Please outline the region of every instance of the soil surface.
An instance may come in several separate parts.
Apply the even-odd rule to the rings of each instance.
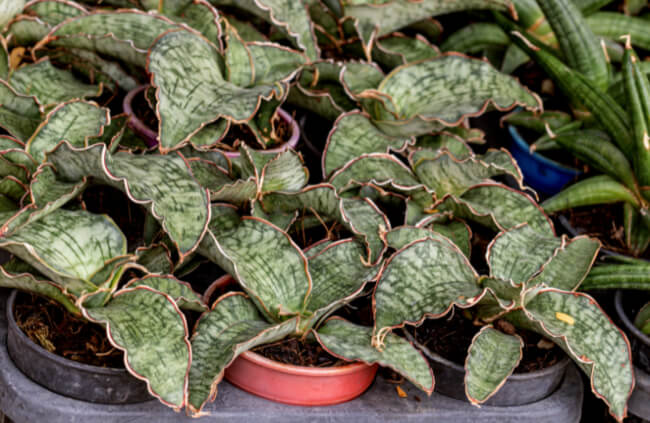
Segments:
[[[573,227],[577,229],[579,233],[598,238],[602,243],[604,248],[625,255],[634,255],[628,249],[625,244],[625,238],[623,224],[623,208],[621,204],[603,204],[595,207],[582,207],[568,210],[559,213],[567,218]],[[650,248],[641,255],[641,258],[650,259]]]
[[[349,363],[334,357],[322,348],[319,343],[313,342],[302,341],[296,338],[290,338],[274,343],[260,346],[253,349],[253,351],[267,358],[280,363],[310,367],[332,367],[341,366]]]
[[[47,350],[62,357],[82,363],[101,367],[124,368],[123,361],[123,353],[112,346],[107,339],[105,329],[101,326],[73,316],[57,303],[32,294],[19,293],[15,305],[14,316],[19,327],[31,340]]]
[[[429,319],[415,329],[416,339],[430,350],[451,361],[460,365],[464,365],[468,350],[475,335],[482,327],[473,324],[471,320],[463,316],[461,310],[455,310],[451,318]],[[551,366],[563,358],[564,354],[559,348],[539,335],[532,332],[517,329],[516,332],[524,341],[523,358],[514,373],[525,373],[543,369]],[[495,323],[495,327],[509,333],[514,327],[507,322],[499,321]],[[537,347],[541,344],[544,348]]]

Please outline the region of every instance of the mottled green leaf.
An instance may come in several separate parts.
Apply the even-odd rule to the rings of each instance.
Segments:
[[[188,31],[171,32],[160,38],[150,52],[148,69],[153,75],[152,81],[156,88],[160,126],[159,138],[161,151],[180,147],[204,126],[223,117],[240,124],[251,120],[260,106],[262,99],[270,99],[277,94],[274,86],[259,86],[247,89],[233,85],[224,79],[219,66],[219,53],[215,47],[200,37]]]
[[[56,150],[48,155],[48,160],[53,163],[62,179],[73,182],[90,175],[98,180],[122,190],[135,202],[146,206],[175,243],[178,248],[182,258],[194,250],[204,235],[209,219],[209,201],[208,194],[193,177],[186,161],[178,154],[141,156],[123,152],[113,154],[107,153],[105,145],[99,144],[83,149],[76,149],[64,142]]]
[[[368,183],[384,187],[391,187],[396,191],[408,193],[418,190],[424,189],[423,185],[416,177],[406,165],[393,155],[381,153],[373,153],[369,154],[363,154],[351,160],[331,176],[330,183],[340,192],[353,188],[358,185]]]
[[[338,169],[350,161],[364,154],[377,152],[386,153],[391,149],[399,152],[408,144],[414,142],[408,138],[394,138],[386,135],[375,127],[367,115],[357,111],[353,111],[340,116],[335,123],[329,135],[323,155],[323,170],[325,175],[330,175],[334,170]]]
[[[308,13],[307,7],[304,0],[211,0],[214,5],[221,6],[236,6],[264,19],[277,27],[289,36],[292,40],[312,61],[318,59],[320,52]]]
[[[87,84],[74,77],[70,72],[56,68],[51,64],[50,60],[46,58],[37,62],[21,67],[12,73],[10,83],[17,92],[25,95],[34,96],[40,104],[46,107],[75,99],[84,99],[101,95],[102,87],[97,85]]]
[[[261,172],[261,189],[263,193],[278,191],[298,191],[305,186],[309,178],[309,172],[303,163],[302,158],[299,153],[297,153],[292,150],[288,150],[279,154],[265,164]]]
[[[87,147],[89,138],[98,136],[102,134],[104,126],[110,122],[109,110],[98,106],[94,103],[82,101],[74,101],[61,104],[51,111],[29,139],[26,146],[26,151],[32,155],[38,162],[44,161],[47,153],[52,151],[61,141],[65,140],[75,147]]]
[[[293,332],[297,329],[297,318],[291,319],[279,324],[271,324],[264,320],[253,303],[251,303],[244,294],[235,292],[222,297],[215,303],[210,312],[204,314],[198,322],[192,338],[192,363],[189,380],[189,396],[188,401],[190,410],[198,414],[208,401],[216,396],[218,383],[222,380],[225,368],[229,366],[238,355],[256,346],[280,340]]]
[[[467,398],[475,405],[483,403],[498,391],[520,362],[522,355],[523,341],[518,335],[508,335],[498,331],[491,326],[484,326],[475,336],[469,349],[465,367],[466,371],[465,382]]]
[[[162,276],[150,275],[142,278],[131,280],[125,286],[125,288],[132,288],[140,286],[146,286],[167,295],[173,299],[180,309],[201,312],[207,311],[207,307],[203,302],[201,296],[194,291],[189,283],[181,281],[171,276]]]
[[[409,63],[429,59],[440,55],[440,51],[425,38],[418,34],[416,37],[412,38],[396,33],[389,37],[381,40],[377,42],[372,52],[373,60],[382,65],[390,69]]]
[[[596,395],[602,398],[609,404],[611,413],[620,420],[626,416],[626,404],[634,384],[634,380],[629,343],[622,332],[612,322],[591,297],[585,294],[569,293],[552,289],[539,291],[525,306],[524,311],[537,331],[549,337],[567,352],[591,378],[592,389]]]
[[[132,10],[98,12],[66,21],[54,27],[45,40],[49,44],[56,47],[79,48],[110,56],[141,67],[146,66],[146,57],[147,51],[161,34],[173,28],[178,28],[179,26],[163,16]]]
[[[434,378],[427,361],[417,349],[406,340],[393,334],[388,334],[379,350],[371,345],[372,335],[372,328],[357,325],[338,318],[334,318],[327,321],[315,334],[317,339],[322,346],[331,353],[348,361],[357,360],[372,364],[377,363],[382,366],[388,367],[399,373],[428,394],[432,394],[434,387]]]
[[[552,234],[554,229],[550,220],[533,199],[524,194],[499,184],[491,183],[484,183],[471,188],[459,199],[452,197],[445,198],[435,207],[440,211],[450,211],[457,217],[474,221],[485,226],[501,230],[509,229],[521,223],[528,223],[531,227],[540,232]]]
[[[174,270],[169,250],[166,245],[161,243],[162,244],[154,244],[147,247],[140,247],[136,249],[137,261],[138,264],[146,268],[150,273],[165,274],[170,274]]]
[[[25,0],[0,0],[0,27],[2,28],[15,16],[21,12],[26,2]]]
[[[78,296],[85,292],[93,291],[98,287],[90,281],[97,274],[106,269],[111,269],[115,264],[110,262],[126,253],[126,238],[112,220],[105,216],[95,215],[85,211],[72,211],[59,209],[36,221],[22,227],[15,233],[5,237],[0,242],[0,246],[14,254],[37,269],[41,273],[63,287],[65,292]]]
[[[446,55],[431,60],[405,65],[395,70],[384,79],[377,90],[379,94],[391,99],[390,106],[385,102],[375,102],[375,108],[371,113],[374,118],[382,123],[381,129],[390,134],[417,125],[422,127],[416,135],[428,132],[441,123],[448,126],[458,125],[465,117],[481,115],[489,105],[501,110],[508,110],[518,105],[535,111],[541,107],[541,100],[512,77],[499,72],[486,62],[457,55]]]
[[[307,310],[314,312],[315,316],[319,318],[333,312],[338,308],[358,296],[377,269],[372,267],[367,267],[363,262],[365,254],[364,248],[354,239],[346,239],[328,245],[321,251],[309,258],[309,269],[313,282],[312,289],[307,306]]]
[[[468,259],[454,246],[447,242],[426,239],[411,244],[393,255],[386,263],[377,285],[374,296],[375,322],[375,335],[380,343],[382,337],[393,328],[402,326],[406,323],[414,323],[422,321],[426,317],[439,317],[447,313],[453,306],[468,307],[476,303],[482,296],[482,290],[478,283],[478,275],[470,264]]]
[[[41,110],[35,98],[19,94],[4,81],[0,79],[0,126],[12,135],[21,141],[26,141],[36,129],[41,121]]]
[[[388,246],[396,250],[400,250],[404,248],[408,245],[416,241],[428,238],[445,243],[456,245],[447,237],[433,230],[411,226],[401,226],[403,227],[398,227],[385,234]]]
[[[219,11],[212,6],[207,0],[190,0],[170,1],[168,0],[163,2],[163,13],[172,14],[172,20],[179,21],[185,23],[202,34],[216,46],[221,47],[221,26],[219,22],[221,17]]]
[[[138,378],[146,381],[150,393],[166,405],[178,410],[185,406],[186,392],[191,355],[188,329],[185,318],[171,297],[144,286],[131,289],[125,289],[116,294],[106,306],[98,308],[88,308],[83,310],[84,316],[90,320],[105,325],[108,333],[110,342],[125,353],[125,364],[128,371]]]
[[[302,313],[305,309],[307,298],[312,288],[312,280],[308,270],[307,260],[300,249],[287,234],[272,226],[267,222],[254,218],[242,219],[241,223],[233,232],[215,235],[219,251],[230,264],[230,271],[267,317],[277,321],[285,320],[289,316]]]

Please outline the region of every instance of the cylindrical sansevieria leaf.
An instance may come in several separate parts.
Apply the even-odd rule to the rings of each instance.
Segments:
[[[634,140],[636,147],[635,168],[639,183],[643,187],[650,187],[650,84],[646,75],[638,67],[639,58],[632,48],[629,36],[626,43],[626,50],[623,63],[624,80],[624,84],[628,102],[628,109],[632,117]]]
[[[609,71],[604,52],[597,38],[588,26],[579,10],[571,0],[537,0],[553,30],[564,54],[570,66],[593,82],[598,87],[603,90],[607,88],[609,77]]]
[[[629,189],[610,177],[605,175],[601,175],[588,178],[572,185],[554,196],[545,201],[541,204],[546,212],[551,213],[572,208],[593,205],[623,202],[628,202],[639,208],[639,199]]]
[[[588,16],[596,12],[613,1],[614,0],[571,0],[578,8],[582,13],[583,15]]]
[[[645,49],[650,49],[650,33],[647,27],[647,19],[636,17],[626,16],[617,12],[600,12],[586,18],[586,22],[596,35],[608,38],[614,40],[618,40],[623,36],[630,35],[632,44]]]
[[[605,129],[628,158],[632,158],[635,153],[630,120],[624,109],[610,96],[581,74],[568,67],[545,47],[529,36],[521,32],[516,25],[502,16],[496,15],[497,21],[510,32],[513,40],[519,47],[535,60],[557,84],[564,94],[577,104],[582,104],[592,113],[594,117]]]

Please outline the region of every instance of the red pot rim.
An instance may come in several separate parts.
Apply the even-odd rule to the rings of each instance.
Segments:
[[[123,100],[123,111],[129,115],[128,125],[134,130],[142,135],[148,147],[152,148],[158,146],[158,131],[152,129],[148,126],[140,119],[135,114],[132,107],[132,102],[136,95],[148,88],[150,85],[141,85],[127,93]],[[291,137],[285,142],[277,147],[270,149],[256,150],[264,154],[274,154],[283,152],[289,149],[295,149],[299,141],[300,135],[300,129],[298,124],[289,113],[279,107],[276,112],[283,120],[291,125]],[[228,158],[235,158],[240,156],[240,152],[223,152]]]
[[[332,367],[310,367],[287,364],[277,362],[252,351],[246,351],[238,356],[238,359],[243,359],[263,367],[269,368],[278,372],[293,375],[317,377],[328,377],[345,375],[357,372],[369,367],[375,367],[379,364],[367,364],[363,362],[354,362],[345,365]]]

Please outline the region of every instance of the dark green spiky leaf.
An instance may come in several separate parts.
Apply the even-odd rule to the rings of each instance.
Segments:
[[[15,233],[5,237],[0,241],[0,246],[28,263],[56,283],[61,285],[65,291],[77,296],[94,290],[98,287],[90,280],[104,269],[110,269],[115,266],[114,259],[126,255],[126,238],[110,218],[83,211],[71,211],[59,209],[36,221],[22,227]]]
[[[167,295],[173,299],[180,309],[201,312],[207,311],[208,307],[203,302],[201,296],[194,291],[189,283],[181,281],[172,276],[162,276],[150,275],[142,278],[131,280],[125,286],[125,288],[132,288],[140,286],[146,286]]]
[[[182,259],[194,250],[202,238],[209,220],[209,201],[208,194],[193,177],[186,161],[178,154],[140,156],[122,152],[113,154],[107,153],[105,144],[97,144],[88,148],[76,149],[66,143],[61,143],[57,149],[48,155],[48,160],[54,164],[60,177],[65,180],[74,182],[91,175],[98,180],[122,190],[134,201],[147,207],[178,247]]]
[[[541,204],[546,212],[551,213],[572,208],[591,205],[622,202],[627,202],[639,207],[639,201],[633,192],[609,176],[603,175],[588,178],[574,184],[552,197],[545,201]]]
[[[389,367],[406,378],[429,395],[434,391],[434,377],[426,359],[422,355],[413,345],[406,340],[393,334],[388,334],[380,350],[371,346],[372,332],[371,328],[354,324],[338,318],[332,318],[314,333],[318,341],[325,349],[337,356],[350,361],[362,361],[369,364],[377,363],[382,366]]]
[[[374,296],[375,320],[375,335],[378,341],[389,331],[406,323],[418,323],[428,316],[437,317],[444,315],[455,305],[466,307],[473,305],[483,296],[481,288],[478,283],[478,276],[467,259],[458,249],[447,242],[425,239],[411,244],[393,255],[386,263],[377,285]]]
[[[103,88],[99,85],[86,84],[76,78],[69,72],[56,68],[51,64],[50,60],[46,58],[37,62],[21,67],[12,73],[10,83],[19,93],[36,97],[37,101],[42,105],[46,107],[61,103],[75,99],[82,99],[100,96]]]
[[[518,365],[521,359],[524,342],[518,335],[508,335],[497,330],[490,325],[484,327],[475,335],[469,348],[465,368],[465,383],[467,398],[475,405],[482,404],[498,391]]]
[[[150,393],[165,404],[178,410],[185,406],[187,381],[191,357],[189,335],[185,318],[171,297],[144,286],[130,289],[124,289],[114,296],[105,307],[84,309],[84,316],[90,320],[105,325],[111,342],[115,347],[125,352],[125,363],[127,370],[137,377],[147,382]]]
[[[455,217],[475,221],[485,226],[501,230],[505,230],[525,222],[538,231],[548,233],[553,233],[553,227],[550,220],[532,198],[524,194],[502,185],[493,183],[485,183],[473,187],[460,198],[448,197],[435,206],[440,211],[451,211]]]
[[[536,113],[529,111],[519,110],[506,115],[501,120],[502,124],[505,123],[532,130],[539,133],[542,133],[546,131],[546,124],[553,130],[556,130],[570,123],[572,119],[568,113],[560,111],[550,111],[548,110],[541,113]]]
[[[364,248],[355,240],[349,239],[338,241],[328,245],[321,251],[309,258],[309,270],[313,281],[313,285],[308,304],[306,309],[313,312],[317,320],[356,298],[376,271],[374,267],[367,267],[363,263],[365,253]]]
[[[595,266],[591,271],[581,286],[581,290],[604,289],[623,289],[650,290],[650,265],[646,263],[634,263],[632,264],[606,264]]]
[[[279,324],[271,324],[264,320],[254,305],[244,294],[235,292],[221,297],[214,305],[211,311],[204,314],[198,322],[192,338],[192,365],[190,371],[188,404],[191,411],[198,414],[208,401],[214,398],[217,392],[217,386],[223,377],[224,370],[240,354],[258,345],[269,343],[283,339],[297,329],[297,319],[291,319]]]
[[[442,125],[456,126],[469,116],[481,115],[491,105],[500,110],[508,110],[517,106],[521,106],[534,111],[541,107],[540,99],[508,75],[502,74],[485,62],[457,55],[449,54],[431,60],[405,65],[395,70],[385,78],[377,89],[378,95],[391,99],[390,105],[384,101],[374,103],[374,109],[371,113],[383,131],[391,135],[408,132],[413,135],[419,135],[430,131]]]
[[[37,162],[43,162],[47,153],[53,150],[61,141],[65,140],[75,147],[87,147],[89,138],[96,137],[102,134],[104,128],[110,121],[109,110],[98,106],[94,103],[82,101],[74,101],[61,104],[51,111],[29,139],[26,146],[26,150]]]
[[[277,95],[275,86],[259,86],[246,89],[232,84],[224,79],[219,66],[220,57],[218,50],[204,39],[188,31],[173,31],[158,39],[149,56],[148,71],[153,74],[152,82],[156,87],[156,96],[158,100],[157,112],[160,123],[159,139],[161,152],[180,147],[204,126],[223,117],[240,124],[251,120],[260,106],[262,99],[270,99]]]
[[[554,32],[569,66],[589,79],[598,87],[603,90],[607,87],[609,78],[609,70],[605,55],[597,38],[587,24],[577,6],[570,0],[537,0]]]
[[[592,298],[585,294],[569,293],[552,289],[546,289],[539,292],[525,305],[524,312],[534,329],[549,337],[567,352],[591,378],[592,389],[596,395],[604,399],[609,405],[611,414],[622,420],[626,415],[626,405],[634,384],[634,378],[629,344],[625,336],[612,322]]]
[[[631,35],[631,44],[647,50],[650,49],[650,34],[647,29],[647,20],[639,17],[626,16],[620,13],[614,12],[605,12],[594,13],[585,19],[590,29],[597,35],[609,38],[615,40],[619,40],[622,36]]]
[[[4,81],[0,79],[0,126],[19,140],[24,142],[28,140],[41,121],[41,110],[35,98],[28,96],[20,95]]]
[[[338,169],[353,159],[361,155],[375,152],[386,153],[391,149],[399,152],[408,144],[413,142],[408,138],[396,138],[388,136],[381,131],[374,125],[366,114],[356,111],[340,115],[330,132],[323,156],[323,169],[325,175],[330,175],[334,170]]]
[[[300,314],[304,311],[309,294],[312,288],[312,280],[308,270],[307,259],[287,234],[265,221],[254,218],[245,218],[236,229],[228,233],[214,235],[219,247],[219,252],[230,265],[226,269],[233,275],[249,294],[264,314],[275,321],[286,320],[287,316]]]

